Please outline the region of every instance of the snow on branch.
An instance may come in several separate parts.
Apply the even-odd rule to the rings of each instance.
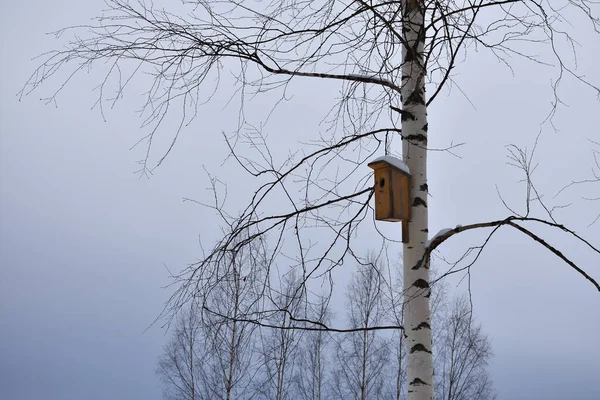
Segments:
[[[562,260],[586,279],[600,292],[600,284],[584,270],[567,257],[559,250],[537,235],[530,230],[517,223],[520,222],[533,222],[560,229],[572,236],[596,253],[600,256],[600,249],[573,231],[567,228],[563,225],[537,218],[530,217],[510,216],[505,219],[467,225],[463,226],[459,225],[452,229],[443,229],[426,242],[426,249],[423,256],[413,269],[418,269],[430,264],[425,262],[436,248],[449,238],[461,232],[481,228],[494,228],[493,232],[489,235],[484,245],[478,247],[480,253],[491,237],[501,226],[510,226],[530,237]],[[471,263],[465,268],[468,269],[474,263]],[[454,273],[459,271],[454,271],[446,274]],[[438,280],[444,277],[442,276]]]

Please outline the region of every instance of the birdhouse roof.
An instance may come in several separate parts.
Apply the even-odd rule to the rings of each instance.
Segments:
[[[405,162],[393,156],[385,155],[387,156],[382,156],[375,159],[368,163],[368,166],[374,169],[378,169],[386,165],[386,164],[391,166],[409,175],[410,175],[410,171],[408,167]]]

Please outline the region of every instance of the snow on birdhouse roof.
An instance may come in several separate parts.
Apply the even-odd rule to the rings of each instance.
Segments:
[[[404,172],[409,175],[410,175],[410,171],[408,166],[407,166],[405,162],[400,159],[393,156],[385,155],[387,156],[382,156],[377,158],[368,163],[369,166],[375,163],[381,162],[385,162]]]

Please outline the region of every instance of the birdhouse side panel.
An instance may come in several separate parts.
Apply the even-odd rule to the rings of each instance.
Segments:
[[[403,194],[402,191],[403,187],[402,180],[403,176],[396,170],[392,170],[392,205],[393,217],[397,219],[402,219]]]
[[[412,199],[411,192],[411,177],[404,175],[403,180],[403,196],[402,209],[403,219],[407,221],[411,220]]]
[[[393,196],[393,203],[394,217],[401,220],[410,220],[410,177],[399,171],[393,171],[393,188],[392,192]]]

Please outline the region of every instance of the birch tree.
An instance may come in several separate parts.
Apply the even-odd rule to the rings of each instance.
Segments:
[[[271,296],[273,313],[269,320],[273,328],[261,329],[260,352],[263,359],[263,378],[259,380],[257,389],[263,397],[279,400],[293,399],[293,378],[297,364],[296,360],[302,331],[294,328],[290,315],[297,315],[304,296],[296,296],[298,281],[293,271],[284,276],[278,290]]]
[[[146,148],[139,173],[147,174],[162,163],[175,144],[179,133],[194,122],[198,109],[219,87],[220,78],[233,74],[241,101],[269,92],[280,96],[273,104],[273,112],[295,82],[319,79],[340,84],[341,100],[324,119],[327,128],[308,146],[291,146],[289,156],[282,160],[270,152],[263,122],[249,123],[242,108],[239,128],[223,138],[231,150],[229,156],[256,182],[255,190],[240,215],[228,214],[218,192],[213,206],[227,228],[202,258],[179,275],[180,288],[167,306],[168,311],[179,310],[218,273],[221,258],[269,235],[274,239],[271,261],[281,255],[298,270],[300,287],[320,279],[332,286],[333,271],[354,259],[360,263],[356,241],[361,227],[372,222],[370,202],[374,190],[363,168],[372,157],[383,154],[399,154],[411,170],[411,220],[408,225],[409,238],[403,249],[404,287],[404,319],[407,350],[409,400],[433,399],[433,376],[429,262],[430,254],[449,238],[467,230],[489,230],[486,244],[500,227],[528,237],[552,253],[600,292],[600,285],[584,265],[578,265],[532,230],[532,224],[560,230],[578,240],[597,257],[600,249],[553,218],[549,209],[534,217],[529,208],[523,213],[510,212],[505,218],[471,223],[445,231],[428,242],[428,200],[427,163],[428,143],[427,107],[453,84],[452,76],[472,48],[486,49],[508,66],[513,58],[556,66],[556,78],[552,83],[554,98],[550,118],[560,104],[558,86],[566,75],[598,94],[600,90],[567,62],[574,48],[564,51],[564,44],[575,46],[565,20],[570,14],[582,15],[597,34],[600,24],[593,0],[569,0],[557,6],[553,1],[489,0],[441,2],[416,0],[389,1],[287,0],[273,2],[243,1],[184,1],[180,9],[168,10],[151,3],[107,0],[107,10],[94,23],[61,30],[56,35],[68,40],[62,48],[47,53],[21,92],[26,95],[48,81],[58,88],[45,97],[55,103],[71,77],[102,62],[108,67],[98,79],[97,104],[102,116],[107,106],[115,106],[139,75],[153,77],[144,93],[143,122],[146,134],[139,143]],[[181,117],[176,130],[164,128],[161,123],[176,109]],[[268,310],[250,318],[256,325],[268,324]],[[541,45],[547,45],[551,59],[536,56]],[[167,145],[159,150],[153,147],[160,136]],[[287,315],[290,324],[299,324],[297,316]],[[449,273],[471,268],[470,264],[452,269]],[[338,97],[337,91],[318,95]],[[321,232],[317,243],[313,240],[317,229]],[[240,147],[247,142],[250,155]]]
[[[330,333],[322,330],[303,332],[300,346],[297,357],[298,361],[298,367],[296,370],[294,381],[295,390],[298,399],[305,400],[324,400],[330,398],[328,388],[331,372],[331,366],[334,361],[330,355],[331,341]],[[327,296],[317,296],[316,302],[311,305],[309,316],[313,320],[323,324],[330,324],[332,317]]]
[[[204,363],[205,345],[201,319],[197,309],[190,307],[180,314],[175,324],[173,336],[166,346],[158,362],[157,373],[162,383],[164,397],[168,400],[200,400],[209,398],[206,391],[206,376],[203,369]]]
[[[436,366],[436,398],[448,400],[486,400],[495,398],[493,386],[487,369],[492,353],[490,344],[480,325],[474,319],[468,299],[464,295],[455,298],[449,304],[447,315],[442,316],[443,327],[439,342],[433,347],[439,351],[439,357]]]
[[[406,382],[406,349],[405,336],[403,330],[393,330],[390,343],[391,365],[391,370],[388,388],[389,397],[398,400],[406,398],[405,392]],[[396,263],[396,268],[391,268],[388,261],[388,280],[387,289],[389,300],[389,310],[385,313],[387,318],[390,322],[399,326],[403,326],[404,305],[403,298],[403,271],[401,263]]]
[[[246,371],[255,367],[257,362],[254,352],[254,336],[257,326],[244,320],[256,310],[256,303],[261,297],[255,292],[256,284],[264,274],[261,247],[254,245],[251,251],[243,251],[226,258],[220,275],[215,280],[211,290],[204,293],[201,312],[203,323],[203,333],[209,345],[207,349],[210,354],[206,359],[204,364],[210,379],[211,398],[225,400],[250,398],[249,394],[252,378]]]
[[[412,174],[411,185],[412,200],[411,213],[412,220],[408,227],[409,241],[404,244],[403,252],[404,282],[405,298],[411,301],[405,301],[404,312],[404,330],[408,352],[407,364],[408,393],[416,399],[433,399],[433,370],[429,282],[429,267],[427,259],[422,260],[428,235],[428,217],[427,150],[427,134],[428,130],[425,94],[425,84],[426,68],[424,48],[425,44],[425,5],[417,0],[405,0],[402,12],[402,30],[403,36],[401,90],[402,112],[402,131],[406,138],[403,142],[403,157]]]
[[[344,334],[337,341],[335,352],[340,362],[334,367],[333,378],[333,392],[337,398],[351,398],[356,400],[379,399],[385,398],[385,391],[386,369],[389,365],[389,342],[376,331],[371,328],[380,324],[385,319],[384,277],[376,262],[371,262],[358,266],[347,288],[346,301],[349,324],[358,331]]]
[[[252,247],[234,254],[230,254],[221,261],[218,277],[214,277],[207,285],[211,290],[196,293],[196,297],[189,307],[177,318],[172,338],[165,348],[164,354],[160,360],[157,372],[163,382],[166,399],[220,399],[225,400],[251,398],[255,376],[247,372],[256,368],[258,364],[254,336],[257,326],[245,320],[252,315],[260,298],[255,291],[256,285],[264,275],[264,249],[255,242]]]

